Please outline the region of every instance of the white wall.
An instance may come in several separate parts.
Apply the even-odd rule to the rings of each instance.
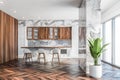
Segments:
[[[21,25],[19,25],[18,28],[18,57],[21,58],[23,57],[23,49],[20,47],[25,46],[25,33],[26,35],[25,31],[25,27],[24,27]]]
[[[72,28],[72,48],[70,57],[73,58],[78,58],[78,43],[79,45],[78,40],[78,26],[74,25]]]
[[[120,1],[115,4],[113,5],[115,6],[113,6],[104,12],[102,14],[102,23],[118,15],[120,15]],[[109,4],[109,3],[108,2],[108,4]]]

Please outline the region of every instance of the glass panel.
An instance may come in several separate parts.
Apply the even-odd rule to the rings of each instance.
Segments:
[[[34,39],[38,39],[38,28],[34,28]]]
[[[53,28],[49,28],[49,38],[52,39],[53,37]]]
[[[106,47],[106,51],[104,52],[104,56],[103,60],[110,63],[113,61],[111,61],[112,59],[111,55],[112,57],[112,24],[111,20],[107,22],[106,22],[104,27],[105,31],[104,33],[105,33],[104,37],[105,35],[105,39],[104,43],[108,43],[110,44]]]
[[[32,28],[27,28],[28,33],[27,31],[27,37],[28,39],[32,39]]]
[[[54,28],[54,39],[58,39],[58,28]]]
[[[115,20],[115,65],[120,66],[120,17],[117,17]]]

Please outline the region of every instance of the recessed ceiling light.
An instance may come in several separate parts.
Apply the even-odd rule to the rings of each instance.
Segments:
[[[13,12],[14,13],[16,13],[15,9]]]
[[[21,17],[24,19],[26,17]]]
[[[0,4],[3,4],[5,2],[1,1],[0,0]]]
[[[41,17],[38,17],[39,20]]]

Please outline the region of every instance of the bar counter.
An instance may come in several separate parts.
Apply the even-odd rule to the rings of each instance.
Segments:
[[[71,48],[73,46],[38,46],[40,47],[34,46],[36,47],[30,46],[24,46],[20,48]]]

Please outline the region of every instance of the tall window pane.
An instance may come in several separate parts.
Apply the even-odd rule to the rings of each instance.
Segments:
[[[115,20],[115,65],[120,66],[120,17],[117,17]]]
[[[106,21],[104,28],[105,29],[104,32],[104,43],[108,43],[110,44],[106,47],[106,51],[104,53],[104,59],[103,57],[104,61],[111,63],[112,61],[111,62],[112,58],[111,60],[112,56],[112,21],[111,20],[107,22]]]

